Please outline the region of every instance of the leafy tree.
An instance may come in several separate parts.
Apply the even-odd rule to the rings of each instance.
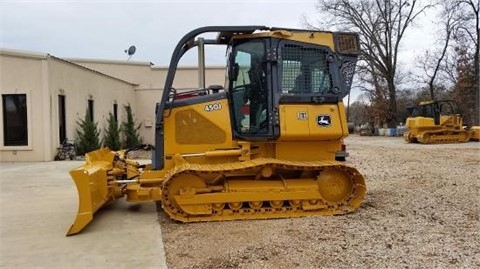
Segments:
[[[451,97],[458,105],[462,113],[464,123],[468,125],[478,125],[478,116],[479,112],[478,103],[478,82],[476,81],[476,77],[474,63],[474,58],[469,55],[465,50],[459,49],[458,52],[459,55],[456,69],[457,75],[457,80],[451,93]]]
[[[107,120],[108,129],[104,129],[104,146],[107,147],[112,150],[119,150],[121,147],[120,133],[120,129],[119,125],[117,121],[112,113],[109,113],[109,117]]]
[[[97,126],[99,124],[94,122],[91,118],[87,108],[85,115],[83,120],[76,121],[77,125],[80,126],[76,130],[77,137],[75,141],[75,147],[77,155],[84,155],[89,152],[100,148],[101,146],[100,136],[100,132]]]
[[[139,134],[139,130],[141,127],[141,122],[137,125],[134,119],[131,107],[130,105],[124,105],[124,108],[126,112],[127,116],[127,117],[126,121],[122,123],[122,127],[121,128],[124,135],[123,146],[125,148],[129,148],[138,145],[142,143],[142,140]]]

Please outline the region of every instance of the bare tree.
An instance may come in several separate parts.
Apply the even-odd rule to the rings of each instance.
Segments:
[[[480,22],[479,15],[480,1],[470,0],[456,0],[456,4],[462,8],[462,11],[459,15],[459,19],[463,22],[457,26],[457,36],[462,36],[469,41],[466,42],[473,44],[474,54],[474,64],[475,68],[476,80],[478,83],[480,70],[479,64],[480,65],[479,55],[480,51]]]
[[[400,49],[400,45],[405,32],[419,14],[432,5],[421,5],[418,0],[360,0],[356,1],[342,0],[318,0],[316,8],[324,18],[318,21],[328,27],[335,27],[342,30],[356,31],[360,33],[360,39],[364,69],[372,82],[376,81],[378,85],[370,84],[376,88],[381,84],[385,84],[388,90],[387,103],[388,103],[387,120],[389,126],[393,127],[397,124],[396,111],[396,90],[397,92],[396,80],[398,60],[398,53]],[[309,26],[315,28],[320,28],[318,26],[305,22]]]
[[[454,50],[446,53],[444,60],[444,64],[441,70],[449,81],[450,83],[455,84],[457,80],[456,68],[459,56],[458,51],[468,51],[472,54],[476,77],[475,81],[479,82],[479,70],[480,66],[479,61],[479,43],[480,33],[479,10],[480,0],[475,1],[455,0],[444,4],[450,6],[451,16],[453,17],[445,17],[443,13],[440,19],[441,24],[446,18],[451,20],[453,31],[451,37],[450,47]]]
[[[366,105],[364,102],[360,101],[355,101],[348,107],[349,117],[348,122],[351,122],[358,126],[364,123],[368,122],[368,120],[365,116],[365,109]]]
[[[456,0],[455,2],[459,7],[463,11],[459,13],[459,18],[461,21],[457,28],[456,34],[456,38],[462,40],[458,43],[466,42],[463,44],[467,44],[467,51],[469,49],[468,44],[471,44],[471,48],[473,52],[474,77],[472,86],[474,95],[475,104],[473,116],[473,124],[480,125],[480,89],[479,85],[480,77],[480,27],[479,11],[480,7],[480,0]]]
[[[425,74],[425,82],[428,86],[430,95],[430,99],[435,100],[436,98],[436,91],[439,88],[445,88],[445,85],[439,85],[438,80],[442,73],[449,69],[447,59],[448,53],[451,47],[451,40],[456,30],[461,23],[461,20],[458,15],[459,13],[459,6],[453,2],[446,1],[446,2],[441,3],[442,10],[437,18],[439,27],[441,27],[438,42],[441,46],[439,48],[432,50],[427,50],[422,58],[418,60],[419,63]]]
[[[480,0],[455,0],[450,3],[455,11],[452,18],[455,22],[453,29],[451,43],[451,48],[445,58],[444,65],[442,72],[448,80],[452,83],[451,96],[458,104],[463,113],[465,123],[476,125],[480,125],[480,121],[479,70],[479,39],[480,37],[479,12]]]

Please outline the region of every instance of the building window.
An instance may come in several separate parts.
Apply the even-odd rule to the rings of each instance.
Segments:
[[[94,120],[94,100],[90,99],[88,101],[88,111],[90,119],[93,123]]]
[[[59,141],[61,145],[67,138],[66,135],[66,114],[65,99],[65,95],[58,95],[58,106],[59,126]]]
[[[118,122],[118,105],[119,104],[115,103],[113,105],[113,115],[116,122]]]
[[[4,138],[4,146],[24,146],[28,145],[28,133],[27,110],[27,103],[26,94],[2,94],[3,116]]]

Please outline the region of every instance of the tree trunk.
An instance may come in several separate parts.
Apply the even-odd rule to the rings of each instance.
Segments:
[[[479,126],[480,124],[480,58],[479,60],[480,54],[479,56],[480,50],[480,22],[479,17],[478,6],[477,4],[476,17],[476,34],[477,40],[475,46],[474,62],[475,70],[475,81],[474,85],[475,89],[475,104],[473,124]]]
[[[397,120],[397,116],[396,97],[396,88],[392,81],[392,83],[393,84],[389,85],[389,113],[387,121],[388,128],[396,128],[397,124],[398,124]]]

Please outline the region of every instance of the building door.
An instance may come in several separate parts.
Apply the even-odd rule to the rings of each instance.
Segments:
[[[118,122],[118,105],[119,104],[115,103],[113,105],[113,115],[116,122]]]
[[[65,95],[58,95],[58,106],[59,126],[59,141],[61,145],[67,138],[66,135],[66,116],[65,99]]]
[[[88,111],[90,119],[93,123],[94,120],[94,101],[93,99],[89,99],[88,102]]]

